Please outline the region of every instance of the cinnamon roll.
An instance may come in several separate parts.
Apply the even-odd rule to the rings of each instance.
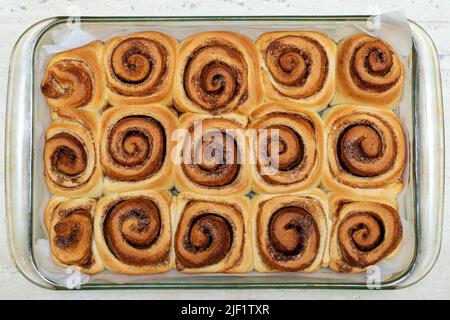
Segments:
[[[303,189],[316,187],[319,183],[322,174],[323,166],[324,140],[322,121],[316,113],[308,111],[288,111],[283,103],[272,103],[263,105],[252,114],[253,121],[250,126],[251,153],[254,157],[251,168],[253,190],[259,193],[278,193],[295,192]]]
[[[174,87],[174,101],[176,106],[180,111],[213,114],[218,114],[235,111],[239,111],[247,114],[262,101],[262,94],[259,76],[259,68],[254,44],[250,39],[240,34],[229,32],[205,32],[191,36],[182,42],[178,56]]]
[[[253,264],[253,260],[251,244],[251,227],[249,223],[249,202],[247,198],[236,196],[221,197],[217,196],[203,196],[186,193],[180,193],[174,205],[175,216],[174,227],[174,247],[176,259],[176,267],[179,271],[189,273],[214,273],[218,272],[229,273],[245,273],[251,271]]]
[[[250,190],[250,184],[247,143],[244,129],[247,123],[247,117],[234,114],[229,114],[221,116],[214,116],[186,113],[179,118],[179,131],[178,142],[175,152],[176,160],[175,185],[178,191],[190,191],[201,194],[214,195],[247,194]]]
[[[99,161],[98,140],[98,125],[97,114],[93,112],[85,110],[76,111],[67,109],[59,111],[59,117],[51,123],[46,132],[45,138],[44,155],[44,175],[45,181],[51,193],[62,196],[71,197],[98,197],[102,192],[102,172]]]
[[[177,119],[175,113],[166,107],[158,105],[117,107],[106,110],[102,115],[101,126],[102,133],[100,154],[103,171],[105,176],[104,189],[105,194],[143,189],[162,190],[170,189],[173,185],[173,166],[170,156],[172,146],[171,135],[176,126]]]
[[[326,114],[324,120],[327,143],[327,151],[328,163],[325,167],[323,179],[323,185],[327,190],[349,192],[396,195],[403,189],[402,175],[406,159],[406,147],[405,138],[401,124],[393,112],[385,110],[346,105],[331,108]]]
[[[397,54],[391,46],[385,42],[377,38],[364,34],[357,34],[344,39],[339,42],[337,51],[336,82],[336,94],[332,102],[333,105],[346,103],[355,104],[359,104],[387,109],[392,109],[398,105],[403,91],[404,71],[403,65]]]
[[[252,199],[253,241],[255,256],[255,269],[260,272],[275,272],[279,271],[292,272],[315,272],[321,267],[326,267],[328,263],[328,256],[327,247],[329,227],[328,214],[328,200],[326,194],[317,188],[305,193],[281,196],[259,195]]]
[[[87,45],[77,48],[59,53],[53,56],[48,63],[41,85],[41,90],[46,99],[47,103],[51,110],[57,112],[61,109],[75,108],[92,109],[98,110],[106,104],[105,83],[105,77],[103,68],[100,59],[103,48],[103,43],[99,41],[93,41]]]
[[[62,197],[52,197],[47,205],[44,216],[45,226],[48,234],[51,253],[53,259],[56,264],[63,267],[75,266],[79,267],[81,272],[88,274],[95,274],[100,272],[104,269],[102,261],[99,256],[94,240],[93,223],[94,219],[93,214],[96,203],[95,199],[88,198],[70,199]]]
[[[381,261],[392,257],[396,254],[401,242],[403,235],[401,220],[397,211],[397,205],[395,201],[388,198],[374,198],[351,195],[334,194],[330,198],[330,210],[332,221],[332,230],[330,244],[330,261],[329,265],[332,270],[342,273],[351,273],[364,272],[369,266],[374,265]]]
[[[292,105],[317,110],[324,109],[334,96],[335,84],[335,67],[336,45],[331,39],[321,33],[308,31],[289,31],[285,32],[271,32],[263,34],[257,39],[256,44],[262,70],[261,75],[265,96],[270,100],[288,102]]]
[[[110,195],[99,199],[95,212],[94,231],[97,247],[107,269],[117,273],[130,274],[147,274],[167,272],[171,269],[173,262],[171,251],[172,238],[170,208],[171,196],[169,192],[158,193],[151,191],[141,190]]]
[[[176,40],[164,34],[157,32],[140,32],[125,36],[112,38],[105,45],[103,58],[103,62],[106,73],[107,84],[109,89],[108,95],[111,105],[137,105],[153,103],[168,105],[172,104],[172,87],[178,44]]]

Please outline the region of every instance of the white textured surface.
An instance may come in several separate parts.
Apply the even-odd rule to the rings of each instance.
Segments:
[[[77,10],[83,15],[122,15],[170,16],[183,15],[329,15],[376,14],[404,7],[408,17],[420,23],[432,37],[438,49],[441,66],[445,110],[450,101],[450,42],[448,36],[450,32],[450,2],[446,0],[424,0],[376,1],[371,5],[359,0],[330,0],[312,1],[278,0],[253,0],[249,1],[237,0],[201,0],[181,1],[171,0],[133,1],[127,0],[111,2],[86,0],[82,1],[66,0],[1,0],[0,9],[0,29],[2,33],[2,50],[0,50],[0,95],[0,132],[3,137],[5,112],[6,86],[10,52],[15,42],[22,32],[32,24],[40,20],[51,16],[68,15]],[[440,257],[436,265],[427,277],[412,287],[395,291],[285,290],[215,290],[212,296],[210,291],[203,290],[175,291],[95,291],[83,292],[79,291],[59,292],[42,289],[31,284],[19,274],[10,258],[6,243],[5,215],[0,213],[0,298],[51,299],[179,299],[187,298],[196,299],[216,298],[221,299],[336,299],[395,298],[404,299],[450,298],[450,222],[447,215],[444,219],[443,235],[443,245]],[[0,139],[0,210],[4,212],[3,153],[4,139]],[[445,173],[446,185],[450,183],[450,165]],[[450,113],[445,111],[445,123],[450,122]],[[450,202],[446,200],[444,212],[449,208]],[[447,129],[446,140],[450,134]]]

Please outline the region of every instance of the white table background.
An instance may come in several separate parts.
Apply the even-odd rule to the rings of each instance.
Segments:
[[[249,1],[237,0],[165,0],[115,1],[85,0],[81,1],[69,0],[0,0],[0,28],[1,32],[0,69],[0,115],[0,136],[4,136],[4,125],[7,78],[10,54],[13,46],[20,35],[32,24],[49,16],[68,15],[77,7],[81,15],[107,16],[119,15],[123,16],[134,15],[157,16],[198,15],[327,15],[377,14],[400,8],[405,9],[408,17],[420,23],[432,37],[438,49],[441,67],[443,86],[444,108],[449,107],[450,95],[450,0],[403,0],[399,1],[385,0],[370,1],[352,0],[322,0],[318,1],[280,0],[253,0]],[[155,291],[130,290],[114,291],[76,291],[58,292],[39,288],[29,282],[18,273],[10,257],[6,241],[5,216],[2,212],[0,216],[0,298],[7,299],[169,299],[318,299],[382,299],[407,299],[450,298],[450,221],[447,215],[444,219],[443,234],[443,244],[439,260],[431,272],[420,282],[409,288],[393,291],[323,290],[218,290],[211,291],[203,290],[179,291],[175,290]],[[4,139],[0,138],[0,211],[4,212],[3,154],[4,146]],[[450,185],[450,165],[445,172],[446,185]],[[445,212],[450,207],[450,195],[445,201]],[[445,110],[445,123],[450,120],[450,112]],[[450,131],[447,129],[445,137],[449,141]],[[450,147],[447,146],[446,158],[448,159]]]

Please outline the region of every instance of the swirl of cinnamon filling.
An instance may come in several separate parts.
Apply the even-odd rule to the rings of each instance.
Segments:
[[[354,82],[360,89],[369,90],[376,92],[383,92],[388,90],[398,82],[402,74],[402,67],[397,55],[389,45],[381,40],[374,38],[368,37],[363,41],[362,41],[356,46],[351,54],[350,69],[350,73]]]
[[[110,130],[106,140],[107,147],[100,149],[108,154],[101,156],[103,168],[106,176],[119,181],[127,181],[142,180],[152,176],[161,168],[165,157],[165,150],[166,138],[164,129],[158,121],[150,117],[129,116],[121,119],[114,124]]]
[[[92,99],[93,93],[93,75],[88,65],[82,61],[72,60],[61,60],[48,67],[41,85],[41,92],[48,98],[58,100],[58,104],[65,107],[72,107],[74,108],[86,105]]]
[[[200,268],[218,264],[223,264],[222,271],[225,271],[235,265],[239,260],[244,243],[243,242],[244,222],[241,214],[234,206],[224,203],[195,200],[188,203],[184,209],[180,218],[176,232],[174,241],[177,260],[182,264],[184,268]]]
[[[387,205],[381,203],[369,202],[353,202],[346,205],[342,210],[342,216],[337,222],[335,229],[337,240],[341,258],[344,264],[341,263],[341,271],[348,271],[352,268],[364,268],[377,263],[388,256],[399,246],[403,233],[400,217],[395,209]],[[345,264],[351,267],[346,267]]]
[[[119,202],[110,209],[105,218],[103,225],[104,236],[108,247],[117,259],[124,263],[137,266],[153,264],[161,260],[169,254],[167,248],[158,251],[151,249],[160,238],[161,226],[161,221],[159,209],[152,200],[141,197],[123,200]]]
[[[315,190],[311,194],[302,196],[296,195],[276,196],[266,199],[256,199],[255,226],[256,226],[255,241],[258,256],[255,262],[256,270],[264,272],[283,271],[292,272],[296,271],[311,272],[320,268],[324,253],[327,235],[327,221],[324,209],[324,204],[328,200],[325,194]]]
[[[316,171],[320,169],[322,162],[320,152],[322,145],[321,141],[322,137],[316,126],[316,123],[305,114],[293,113],[274,112],[266,115],[258,119],[253,127],[258,130],[255,149],[256,153],[257,169],[263,180],[272,185],[291,185],[295,183],[306,182],[314,176]]]
[[[246,62],[240,53],[235,49],[225,44],[216,43],[202,47],[193,52],[187,62],[184,72],[184,88],[189,98],[203,109],[211,113],[217,114],[230,111],[245,101],[247,93],[248,81],[248,74]]]
[[[91,177],[95,169],[95,159],[96,155],[89,152],[86,144],[91,142],[86,140],[87,136],[80,136],[67,132],[60,132],[48,138],[45,143],[44,151],[45,173],[52,183],[62,188],[69,189],[73,189],[85,185]]]
[[[54,224],[50,232],[52,254],[62,263],[66,265],[72,265],[87,266],[91,261],[92,254],[91,249],[93,226],[92,219],[89,212],[86,209],[81,208],[68,212]]]
[[[232,133],[230,133],[220,127],[220,123],[227,120],[210,119],[202,120],[203,130],[200,135],[196,135],[194,125],[189,128],[190,139],[186,139],[183,151],[183,158],[189,161],[183,161],[181,165],[183,172],[190,181],[202,186],[218,188],[229,185],[234,182],[238,175],[240,170],[241,149]],[[217,126],[212,124],[217,123]]]
[[[189,227],[190,231],[183,236],[183,247],[177,249],[177,257],[187,267],[201,267],[217,263],[223,259],[226,255],[231,246],[232,238],[232,230],[228,222],[222,217],[209,213],[205,213],[195,218]]]
[[[315,259],[318,251],[320,239],[320,235],[317,224],[313,217],[306,211],[300,207],[289,206],[278,210],[271,216],[268,228],[268,251],[263,251],[263,256],[266,254],[271,255],[265,259],[270,260],[270,264],[275,264],[278,269],[289,271],[301,270],[311,265]],[[281,261],[294,261],[288,265],[279,262]]]
[[[319,42],[309,37],[292,35],[279,38],[270,43],[265,52],[265,62],[273,80],[273,84],[281,94],[291,98],[298,99],[308,98],[321,90],[328,74],[328,59],[325,51]]]
[[[159,89],[167,74],[167,52],[163,45],[156,41],[142,37],[133,37],[124,40],[117,44],[112,51],[110,59],[110,65],[108,69],[112,76],[113,81],[109,81],[109,86],[115,92],[127,96],[147,96],[152,94]]]
[[[52,169],[58,172],[59,174],[67,176],[75,176],[81,173],[86,169],[87,163],[87,158],[86,151],[82,143],[75,137],[67,133],[59,133],[52,137],[46,141],[44,153],[48,155],[51,160]]]
[[[332,176],[341,183],[357,188],[370,189],[383,187],[398,182],[403,171],[406,159],[406,146],[402,127],[394,114],[389,111],[371,111],[353,107],[341,107],[342,112],[336,111],[330,119],[326,120],[328,129],[328,138],[329,166]]]
[[[367,177],[376,176],[387,172],[392,165],[396,157],[396,148],[395,139],[390,139],[386,141],[380,134],[376,127],[372,127],[369,123],[367,124],[362,123],[351,126],[344,131],[340,139],[339,148],[339,157],[345,169],[355,175]]]

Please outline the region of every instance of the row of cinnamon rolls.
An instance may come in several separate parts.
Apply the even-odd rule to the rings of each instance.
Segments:
[[[69,199],[62,197],[52,197],[44,214],[53,260],[60,266],[78,266],[83,273],[92,274],[102,272],[105,268],[114,272],[128,274],[143,274],[167,272],[175,267],[179,271],[189,273],[246,273],[255,270],[261,272],[312,272],[328,267],[337,272],[346,273],[363,272],[369,267],[395,255],[400,245],[403,235],[402,225],[395,201],[384,197],[365,197],[336,194],[327,195],[317,188],[304,193],[285,195],[258,195],[251,200],[242,196],[206,196],[182,193],[173,198],[168,192],[140,191],[127,192],[103,197],[98,200],[90,198]]]
[[[65,110],[47,129],[44,152],[45,180],[52,194],[68,197],[97,197],[101,195],[134,190],[150,189],[158,191],[169,190],[174,187],[179,191],[190,191],[201,194],[216,195],[246,194],[250,192],[274,194],[290,193],[313,188],[321,184],[327,191],[396,195],[403,189],[402,176],[406,159],[406,144],[402,126],[392,111],[348,105],[337,106],[329,109],[322,120],[317,113],[308,111],[290,111],[285,104],[274,103],[261,106],[249,118],[238,114],[230,114],[213,116],[185,112],[179,118],[172,109],[158,105],[117,107],[106,110],[99,117],[97,113],[86,110]]]
[[[108,105],[142,105],[154,103],[176,107],[181,112],[190,112],[216,115],[231,112],[249,115],[256,107],[265,102],[287,102],[294,106],[320,111],[329,104],[359,104],[389,109],[397,106],[402,93],[404,73],[404,68],[398,56],[390,45],[377,38],[364,34],[357,34],[341,40],[338,45],[324,34],[308,31],[270,32],[262,35],[254,42],[243,34],[224,32],[206,32],[190,36],[179,44],[176,40],[167,35],[156,32],[142,32],[110,39],[105,43],[95,41],[85,46],[57,54],[49,62],[42,83],[41,88],[51,110],[55,112],[65,109],[77,108],[99,110]]]

